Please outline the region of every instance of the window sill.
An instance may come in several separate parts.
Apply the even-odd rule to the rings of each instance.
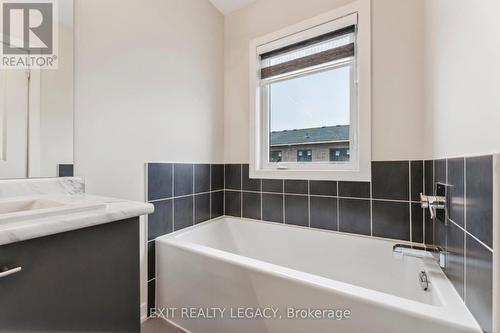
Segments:
[[[352,171],[353,170],[289,170],[257,169],[250,167],[249,174],[250,178],[261,179],[293,179],[316,180],[339,181],[371,181],[371,172],[370,168]]]

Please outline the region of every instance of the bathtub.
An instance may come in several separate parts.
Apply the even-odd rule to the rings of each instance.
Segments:
[[[385,333],[395,332],[414,333],[428,332],[443,333],[481,333],[480,328],[436,262],[430,258],[396,257],[391,250],[396,241],[392,241],[237,218],[222,217],[158,238],[156,242],[157,274],[157,315],[192,333],[293,333],[316,332],[357,333],[362,332]],[[425,271],[430,282],[428,291],[423,290],[418,277],[421,271]]]

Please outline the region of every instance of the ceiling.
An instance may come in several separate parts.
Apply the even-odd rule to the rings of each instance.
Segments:
[[[225,15],[231,12],[239,9],[257,0],[210,0],[211,3],[221,12]]]

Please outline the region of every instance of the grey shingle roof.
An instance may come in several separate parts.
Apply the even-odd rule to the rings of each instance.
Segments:
[[[349,125],[340,125],[336,126],[331,126],[315,128],[299,129],[279,131],[271,132],[271,145],[285,145],[318,142],[342,141],[349,140]]]

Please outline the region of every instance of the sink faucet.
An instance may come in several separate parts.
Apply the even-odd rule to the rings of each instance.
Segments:
[[[441,269],[446,267],[445,261],[446,262],[445,258],[446,252],[442,248],[434,246],[413,245],[407,244],[397,244],[393,246],[393,254],[398,255],[402,257],[407,256],[418,258],[431,258],[438,262]]]
[[[445,209],[446,205],[446,198],[443,196],[428,196],[421,193],[420,192],[421,202],[421,207],[424,208],[429,208],[430,214],[431,219],[434,219],[436,216],[436,210],[440,209]]]

